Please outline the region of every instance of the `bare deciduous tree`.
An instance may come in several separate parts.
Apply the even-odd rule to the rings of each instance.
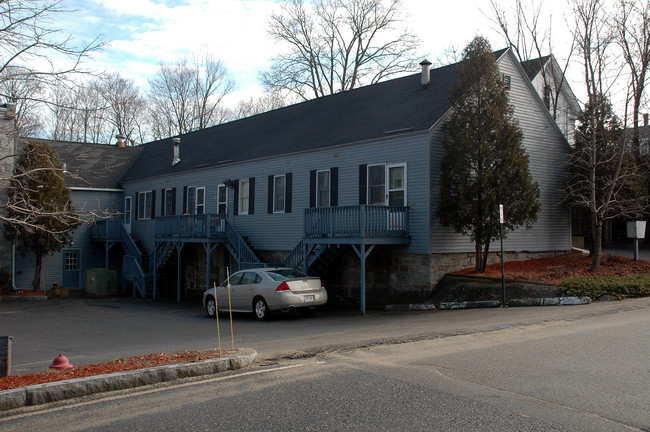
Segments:
[[[173,64],[161,63],[155,76],[149,81],[150,87],[149,99],[150,109],[150,117],[153,137],[158,139],[205,128],[222,122],[225,117],[225,112],[222,107],[223,98],[234,89],[234,82],[228,76],[227,69],[223,63],[207,55],[200,59],[196,59],[191,63],[185,58]]]
[[[642,178],[637,166],[630,154],[627,137],[627,102],[625,108],[624,122],[621,126],[613,111],[608,96],[611,84],[608,78],[612,64],[610,52],[615,36],[608,21],[609,16],[601,0],[572,0],[573,15],[575,19],[574,34],[584,69],[584,79],[588,100],[582,115],[570,164],[567,191],[567,201],[586,210],[590,217],[591,239],[592,271],[598,271],[600,263],[603,222],[616,217],[636,215],[645,209],[647,201],[647,191],[637,185]]]
[[[616,40],[622,52],[625,64],[629,71],[632,97],[632,112],[633,134],[632,140],[635,156],[640,160],[639,131],[639,124],[640,110],[646,86],[648,71],[650,67],[650,2],[635,0],[619,0],[618,9],[614,19],[614,23],[616,35]]]
[[[258,98],[252,98],[240,101],[237,106],[232,112],[230,118],[234,120],[259,114],[286,106],[291,102],[284,98],[277,92],[275,93],[268,93]]]
[[[288,47],[288,52],[275,58],[272,67],[259,77],[267,90],[294,93],[304,100],[353,89],[361,85],[372,84],[413,68],[419,60],[416,53],[420,40],[406,28],[401,0],[315,0],[311,6],[303,0],[289,0],[281,3],[280,11],[271,15],[269,35]]]
[[[105,103],[95,83],[83,83],[79,82],[69,87],[60,85],[56,86],[52,92],[50,101],[47,105],[50,110],[52,122],[51,129],[51,137],[55,140],[81,142],[102,142],[106,137],[105,129],[107,124]]]
[[[106,111],[106,120],[112,127],[107,138],[109,143],[113,135],[121,134],[126,137],[126,142],[132,145],[141,144],[145,139],[143,126],[146,107],[146,102],[139,89],[133,80],[121,77],[119,73],[113,73],[111,74],[106,74],[95,82],[104,102]]]
[[[56,26],[56,17],[63,13],[72,12],[64,8],[62,0],[2,0],[0,4],[0,85],[0,95],[0,99],[17,103],[17,114],[18,127],[26,127],[18,132],[29,134],[33,130],[28,107],[34,106],[34,102],[42,102],[42,91],[55,83],[68,78],[73,74],[86,72],[80,68],[82,60],[102,47],[103,43],[97,38],[87,43],[76,43],[71,36],[65,36]],[[20,83],[23,93],[11,92],[12,87],[11,83]]]

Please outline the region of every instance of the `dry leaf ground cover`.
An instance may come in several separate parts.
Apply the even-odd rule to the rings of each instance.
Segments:
[[[585,254],[577,253],[565,255],[521,261],[505,262],[504,267],[505,277],[508,279],[553,284],[558,284],[564,279],[570,277],[599,275],[600,276],[629,276],[650,273],[650,261],[635,261],[631,258],[609,255],[602,255],[600,270],[596,273],[590,271],[591,257]],[[501,278],[501,265],[498,263],[487,266],[485,274],[475,274],[473,268],[462,270],[453,274],[471,275]]]
[[[25,375],[0,377],[0,391],[10,389],[45,383],[66,380],[113,373],[173,364],[191,363],[220,357],[218,350],[185,350],[172,353],[162,353],[126,358],[118,358],[112,361],[99,364],[79,366],[64,370],[49,369],[41,373]]]

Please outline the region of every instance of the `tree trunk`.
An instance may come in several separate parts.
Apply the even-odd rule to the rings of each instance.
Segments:
[[[483,251],[482,244],[476,241],[475,246],[475,272],[478,273],[484,273],[485,269],[484,261],[483,256]]]
[[[43,255],[41,254],[36,254],[35,273],[34,275],[33,288],[34,291],[40,291],[40,286],[41,274]]]
[[[598,220],[592,224],[592,239],[593,243],[592,252],[592,264],[590,270],[596,272],[599,270],[601,253],[602,241],[602,230],[603,224],[602,220]]]
[[[484,273],[487,266],[489,251],[490,241],[488,240],[485,245],[484,247],[483,262],[482,268]]]

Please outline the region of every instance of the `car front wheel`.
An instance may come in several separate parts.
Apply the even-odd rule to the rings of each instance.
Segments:
[[[255,315],[258,320],[265,320],[269,318],[270,312],[267,304],[263,298],[259,297],[254,300],[253,307]]]
[[[215,317],[216,313],[216,303],[214,298],[210,296],[211,297],[207,297],[205,307],[206,312],[208,316],[212,318]]]

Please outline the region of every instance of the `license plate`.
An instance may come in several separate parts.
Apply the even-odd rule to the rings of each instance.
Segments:
[[[305,296],[304,297],[304,302],[311,302],[315,301],[315,296],[313,295],[307,295]]]

